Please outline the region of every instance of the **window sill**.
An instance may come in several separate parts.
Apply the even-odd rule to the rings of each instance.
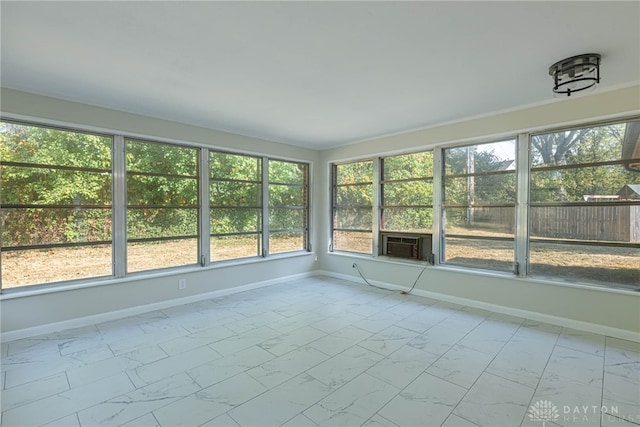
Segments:
[[[566,287],[594,291],[604,292],[627,295],[640,296],[640,290],[627,289],[620,287],[611,287],[603,284],[576,282],[571,282],[560,278],[542,277],[522,277],[516,276],[509,272],[503,272],[492,270],[487,270],[444,264],[432,265],[425,261],[406,259],[398,259],[393,257],[343,252],[329,252],[328,255],[333,256],[360,259],[372,260],[389,264],[417,267],[426,267],[430,269],[473,275],[506,279],[528,283],[534,283],[552,286]]]
[[[315,256],[315,253],[306,251],[291,252],[271,255],[266,258],[258,257],[254,257],[235,260],[230,260],[214,262],[206,266],[192,265],[159,270],[154,270],[145,272],[133,273],[122,278],[106,277],[82,280],[61,282],[52,284],[35,285],[5,289],[0,296],[0,301],[47,294],[101,286],[116,285],[123,283],[167,277],[205,271],[212,271],[224,268],[236,267],[250,264],[263,263],[277,260],[309,256]]]

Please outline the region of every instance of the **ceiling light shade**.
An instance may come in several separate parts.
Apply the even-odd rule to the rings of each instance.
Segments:
[[[600,64],[601,54],[590,53],[575,56],[562,60],[552,65],[549,69],[549,74],[554,80],[553,93],[560,95],[565,95],[570,96],[574,93],[586,90],[594,87],[600,80]]]

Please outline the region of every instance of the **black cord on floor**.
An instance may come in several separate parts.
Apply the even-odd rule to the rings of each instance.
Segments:
[[[366,279],[358,267],[357,263],[353,263],[352,267],[356,269],[361,277],[364,281],[368,285],[375,288],[392,292],[397,290],[390,289],[372,284]],[[426,269],[428,267],[426,266],[422,268],[422,269],[409,290],[404,290],[399,293],[404,295],[408,294],[413,291],[418,281]]]

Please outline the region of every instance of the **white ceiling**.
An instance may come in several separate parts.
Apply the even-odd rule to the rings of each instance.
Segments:
[[[15,2],[1,1],[1,84],[5,87],[317,149],[322,149],[472,116],[552,100],[549,65],[572,55],[595,52],[602,54],[602,81],[599,91],[640,82],[640,2],[482,2],[136,2]]]

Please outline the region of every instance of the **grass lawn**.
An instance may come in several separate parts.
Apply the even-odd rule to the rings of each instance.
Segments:
[[[640,284],[640,252],[634,248],[604,247],[531,242],[530,254],[532,276],[562,278],[570,281],[612,283],[610,278],[616,276],[615,283],[637,288]],[[112,275],[111,246],[105,246],[35,250],[23,252],[2,252],[2,289],[35,284]],[[513,242],[456,238],[449,237],[446,241],[446,263],[505,271],[511,270],[513,265]],[[168,242],[131,244],[128,248],[128,272],[135,272],[175,266],[197,265],[198,259],[196,239]],[[256,236],[235,236],[231,238],[212,240],[213,261],[257,256],[259,252]],[[347,241],[343,235],[340,249],[367,252],[371,246],[370,234],[365,233]],[[271,253],[299,250],[303,246],[300,238],[281,237],[272,240]]]

